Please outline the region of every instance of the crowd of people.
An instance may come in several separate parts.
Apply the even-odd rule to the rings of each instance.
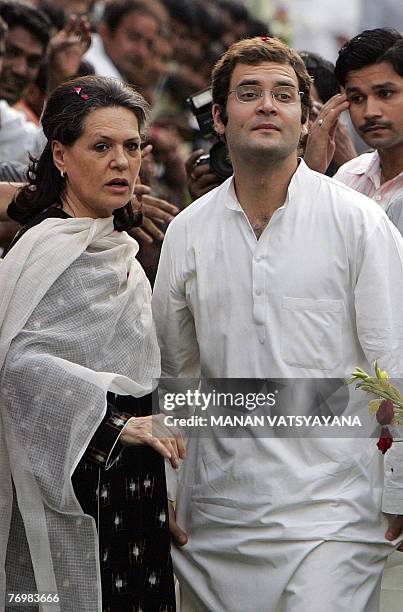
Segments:
[[[392,378],[403,380],[403,35],[380,24],[345,41],[334,64],[310,49],[294,50],[278,37],[282,24],[258,20],[245,4],[228,0],[36,0],[0,0],[0,245],[2,249],[0,313],[1,418],[0,423],[0,610],[23,609],[9,594],[31,594],[32,609],[41,609],[35,596],[56,597],[60,612],[322,612],[397,612],[401,603],[402,564],[398,567],[380,601],[382,572],[396,549],[403,550],[403,444],[396,442],[382,458],[372,438],[349,439],[226,438],[219,434],[186,440],[152,413],[152,394],[156,379],[345,379],[357,366],[369,371],[377,360]],[[180,584],[175,594],[174,572]]]

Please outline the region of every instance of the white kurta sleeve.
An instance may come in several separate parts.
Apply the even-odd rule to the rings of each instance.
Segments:
[[[152,304],[154,317],[161,354],[161,371],[162,377],[177,378],[197,378],[200,374],[200,366],[199,351],[195,328],[194,319],[186,300],[186,285],[184,269],[186,260],[186,255],[184,247],[184,237],[177,232],[173,233],[169,227],[163,243],[154,289]]]
[[[187,304],[186,297],[186,286],[184,270],[185,262],[184,235],[173,234],[171,226],[167,232],[163,244],[154,288],[152,304],[154,317],[161,354],[161,376],[169,378],[190,378],[194,379],[200,377],[200,366],[199,351],[193,316]],[[171,501],[176,499],[177,479],[177,472],[166,462],[167,485],[168,497]]]
[[[378,359],[381,368],[388,371],[391,377],[396,379],[402,391],[403,369],[403,240],[396,228],[383,216],[378,225],[365,242],[360,265],[357,274],[357,282],[355,292],[355,301],[357,328],[360,342],[367,359],[371,363]],[[385,463],[385,483],[383,503],[383,511],[403,515],[403,442],[396,442],[388,452]]]

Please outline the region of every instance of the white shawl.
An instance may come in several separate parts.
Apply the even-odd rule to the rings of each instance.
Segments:
[[[44,612],[71,611],[100,612],[101,596],[97,538],[94,520],[82,512],[73,490],[71,476],[105,413],[107,392],[141,396],[151,391],[153,378],[159,377],[160,359],[150,308],[151,289],[142,269],[135,257],[139,246],[126,233],[113,232],[113,219],[47,219],[24,234],[0,265],[0,364],[1,374],[0,409],[0,611],[4,610],[5,592],[37,589],[41,593],[55,592],[60,599],[59,607],[42,605]],[[13,504],[13,481],[16,494]]]

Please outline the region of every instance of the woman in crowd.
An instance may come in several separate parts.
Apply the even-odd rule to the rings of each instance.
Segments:
[[[175,467],[185,451],[180,439],[157,436],[148,407],[153,378],[159,377],[159,353],[151,317],[149,284],[135,256],[139,246],[125,231],[136,221],[130,202],[141,161],[140,140],[147,114],[146,101],[131,88],[115,80],[92,76],[76,79],[59,86],[50,96],[41,122],[48,142],[39,160],[31,164],[28,184],[21,189],[8,213],[24,226],[0,267],[0,324],[1,409],[0,434],[0,568],[0,585],[6,593],[39,593],[31,602],[47,596],[63,612],[127,612],[173,612],[174,593],[169,546],[168,518],[163,457],[169,458]]]

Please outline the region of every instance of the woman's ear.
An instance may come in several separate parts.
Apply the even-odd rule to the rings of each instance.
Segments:
[[[60,142],[54,139],[51,144],[52,151],[54,164],[61,173],[65,173],[66,171],[64,157],[65,149],[64,145]]]

